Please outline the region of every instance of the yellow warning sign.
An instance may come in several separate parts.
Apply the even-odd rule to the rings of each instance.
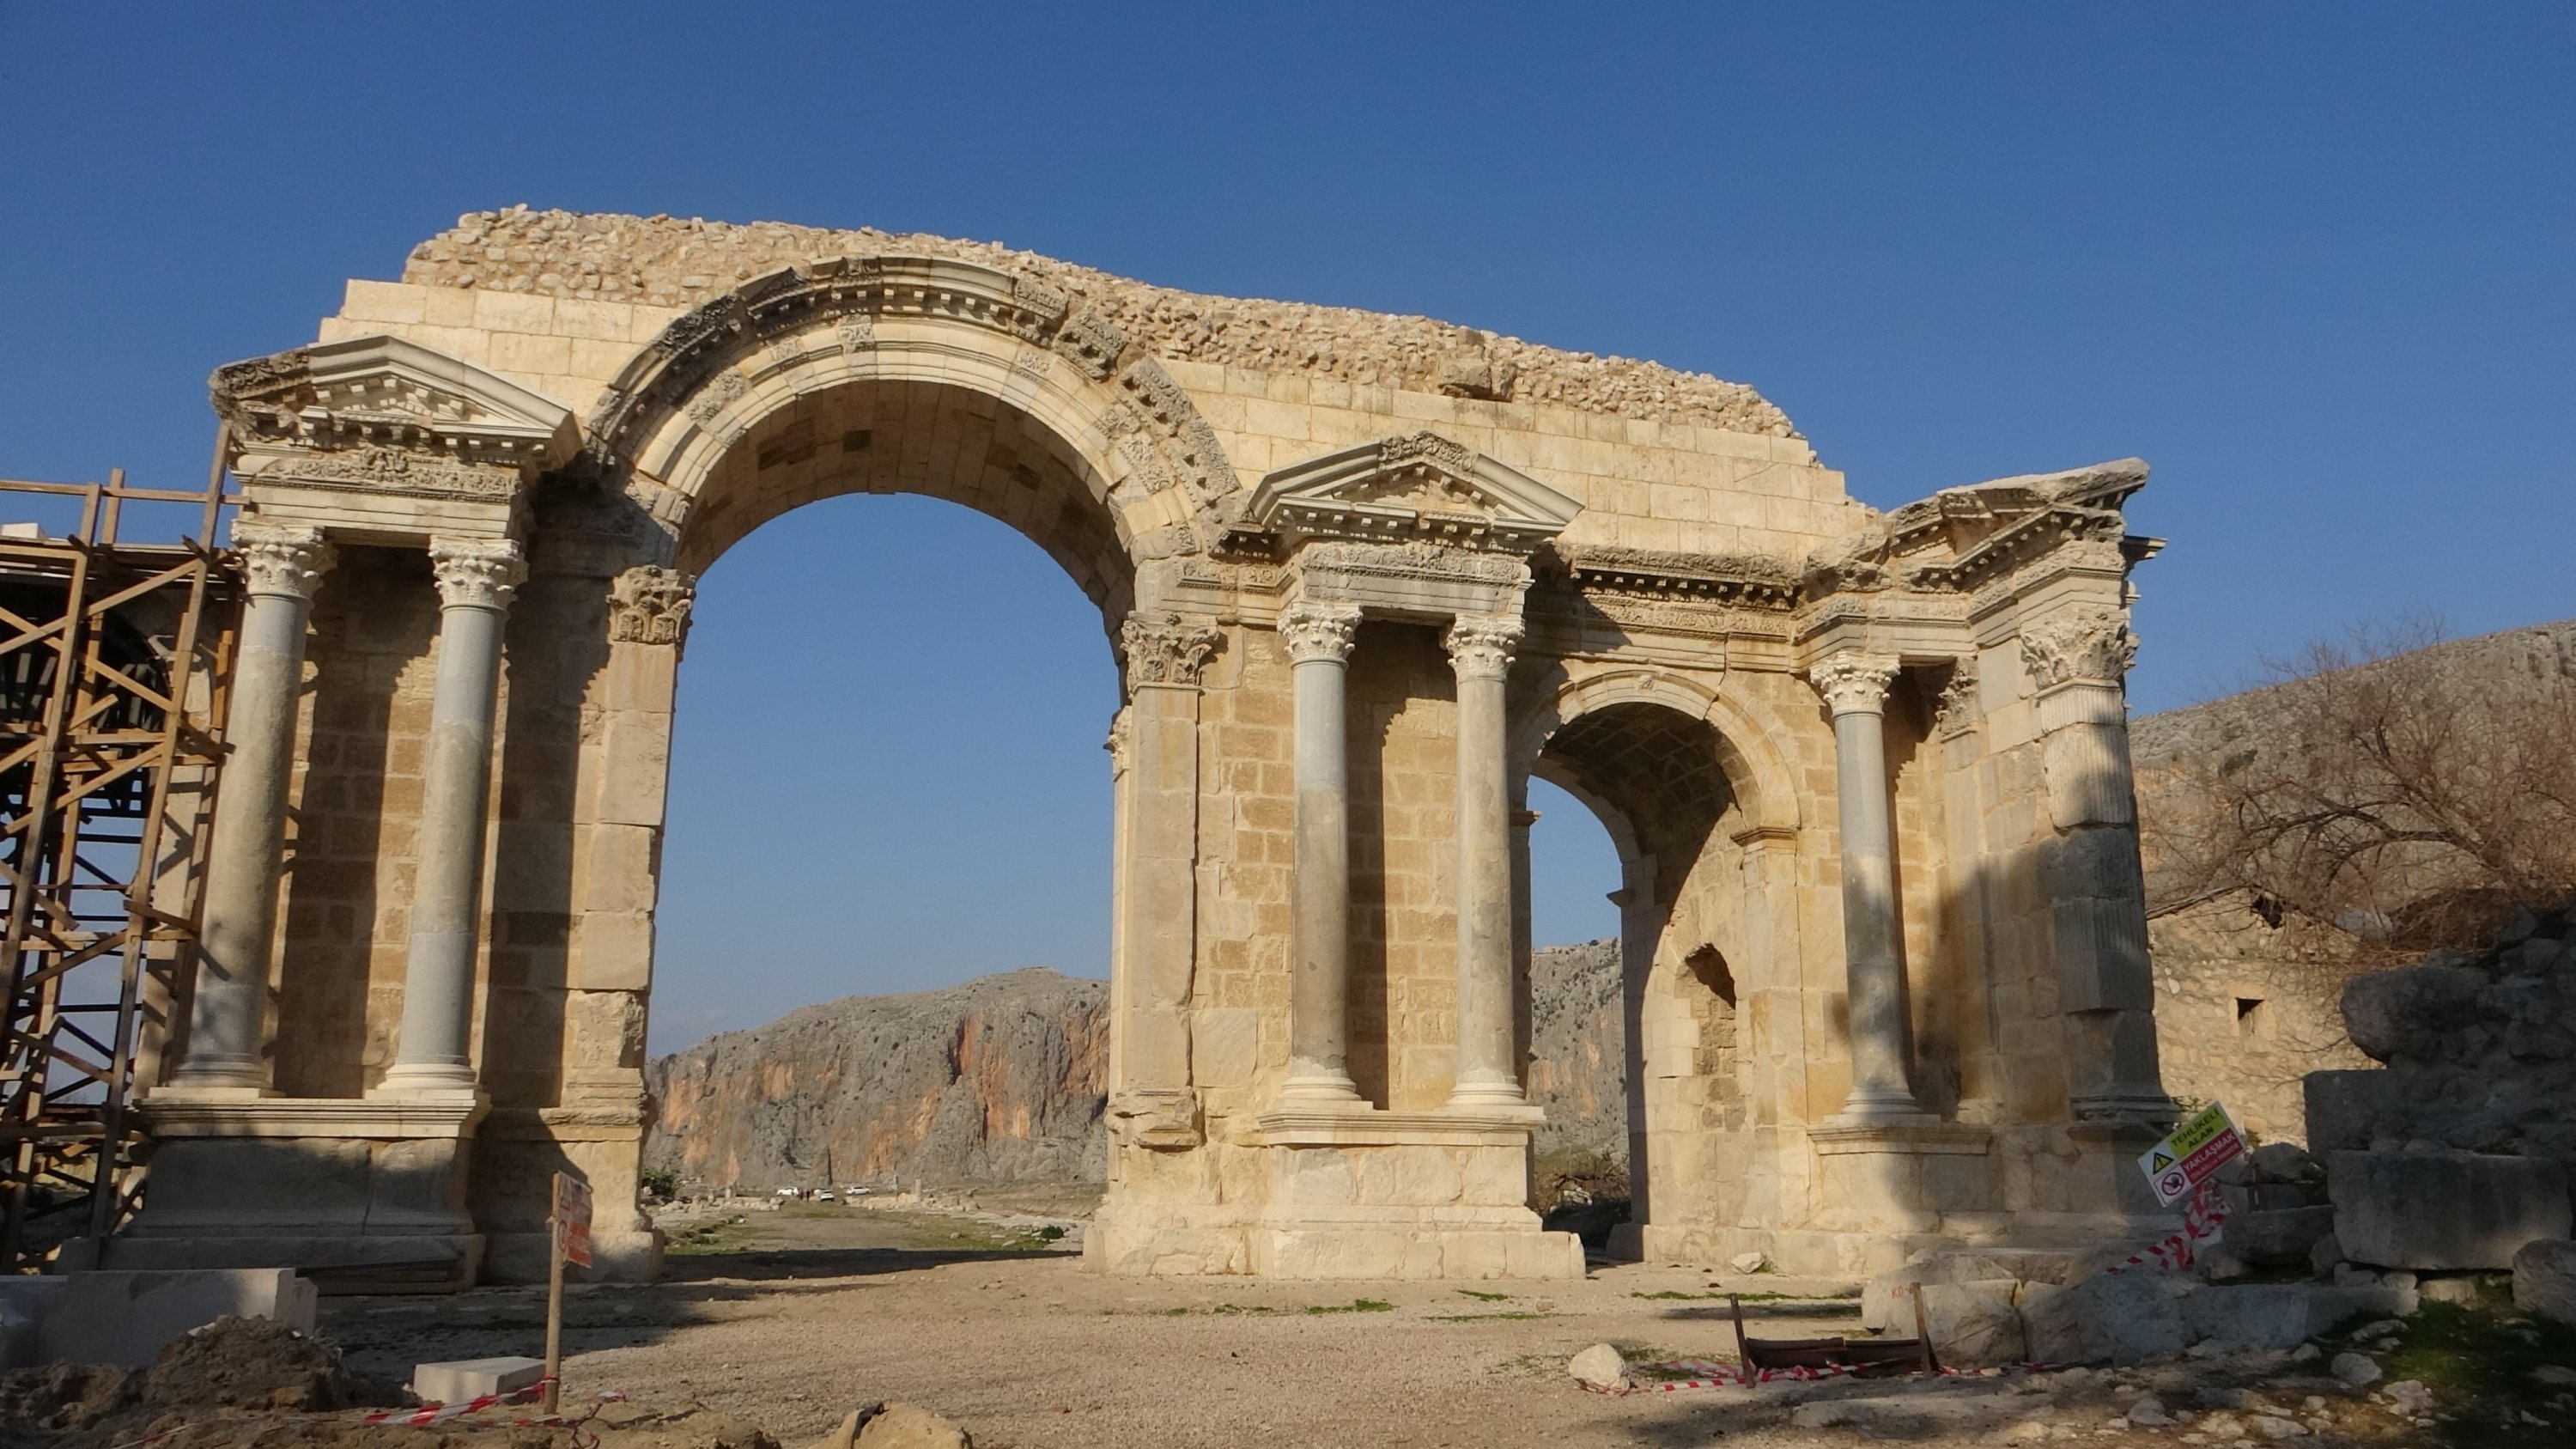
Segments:
[[[2214,1102],[2179,1125],[2169,1136],[2142,1155],[2138,1162],[2161,1202],[2169,1205],[2187,1195],[2226,1162],[2246,1152],[2245,1141],[2222,1105]]]

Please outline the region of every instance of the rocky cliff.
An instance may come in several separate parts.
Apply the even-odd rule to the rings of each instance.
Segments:
[[[660,1115],[646,1146],[646,1162],[691,1182],[765,1190],[776,1186],[898,1180],[948,1184],[1098,1180],[1104,1175],[1103,1085],[1107,1048],[1107,985],[1035,967],[926,993],[854,997],[803,1008],[758,1029],[722,1034],[650,1064],[647,1083]]]
[[[1623,1161],[1626,1153],[1625,1026],[1623,1020],[1619,942],[1612,938],[1534,951],[1531,965],[1532,1051],[1528,1088],[1532,1099],[1547,1110],[1547,1120],[1533,1144],[1541,1155],[1598,1152]]]

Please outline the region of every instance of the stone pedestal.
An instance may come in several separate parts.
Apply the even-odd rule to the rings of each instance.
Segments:
[[[164,1089],[148,1096],[141,1109],[156,1142],[146,1207],[132,1228],[102,1244],[101,1268],[120,1270],[192,1268],[293,1267],[328,1292],[452,1291],[475,1282],[487,1245],[466,1211],[467,1152],[485,1106],[476,1098],[252,1099],[190,1094]]]
[[[1266,1276],[1296,1279],[1407,1279],[1580,1278],[1584,1271],[1583,1247],[1573,1234],[1548,1232],[1527,1204],[1527,1137],[1543,1116],[1536,1107],[1416,1112],[1307,1110],[1290,1106],[1258,1114],[1256,1141],[1265,1148],[1266,1204],[1248,1232],[1251,1271]]]

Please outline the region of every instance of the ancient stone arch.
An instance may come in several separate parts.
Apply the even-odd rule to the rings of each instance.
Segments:
[[[158,1144],[147,1211],[106,1253],[130,1265],[301,1262],[342,1286],[533,1275],[551,1172],[593,1183],[605,1273],[651,1273],[659,1246],[634,1205],[666,755],[696,572],[766,518],[841,491],[932,492],[1012,522],[1082,583],[1118,650],[1109,1193],[1085,1249],[1105,1271],[1314,1277],[1576,1275],[1581,1252],[1528,1208],[1523,783],[1534,769],[1586,791],[1657,878],[1636,907],[1657,1087],[1652,1208],[1631,1248],[1705,1262],[1757,1247],[1789,1267],[1847,1273],[1964,1236],[2044,1242],[2148,1227],[2125,1160],[2172,1110],[2158,1083],[2122,706],[2128,570],[2151,551],[2120,519],[2146,470],[2134,462],[1954,489],[1887,515],[1856,505],[1779,412],[1743,386],[1408,318],[1189,296],[971,242],[520,211],[465,217],[389,283],[357,281],[314,343],[215,374],[245,504],[232,538],[249,583],[200,966],[175,1067],[144,1107]]]

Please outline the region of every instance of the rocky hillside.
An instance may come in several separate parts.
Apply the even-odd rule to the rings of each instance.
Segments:
[[[852,997],[800,1009],[763,1027],[716,1036],[650,1064],[647,1082],[660,1114],[647,1146],[647,1163],[692,1182],[765,1190],[776,1186],[919,1179],[936,1185],[1100,1179],[1104,1173],[1103,1085],[1107,1048],[1107,985],[1035,967],[926,993]]]
[[[1531,972],[1533,1061],[1529,1070],[1528,1092],[1547,1111],[1548,1120],[1533,1142],[1540,1155],[1599,1152],[1624,1161],[1626,1150],[1626,1095],[1619,942],[1604,938],[1575,945],[1541,948],[1533,953]]]

